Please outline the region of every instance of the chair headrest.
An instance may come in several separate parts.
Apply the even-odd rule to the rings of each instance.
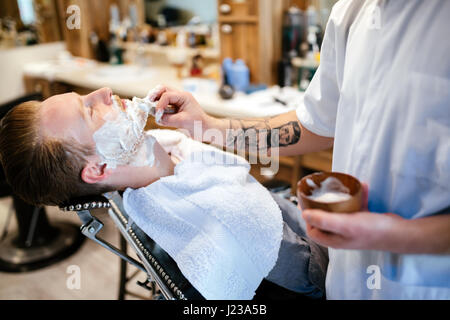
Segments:
[[[110,208],[111,205],[108,199],[100,195],[95,196],[87,196],[73,199],[59,206],[60,210],[65,211],[79,211],[92,209],[103,208]]]

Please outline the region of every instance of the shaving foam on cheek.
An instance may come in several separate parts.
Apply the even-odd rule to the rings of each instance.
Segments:
[[[154,146],[156,139],[150,135],[146,135],[143,144],[129,164],[129,165],[137,167],[148,166],[152,167],[155,163]]]
[[[153,150],[155,139],[149,135],[145,135],[144,130],[149,113],[151,113],[151,106],[144,107],[142,103],[134,99],[126,102],[126,110],[122,107],[120,99],[116,96],[113,100],[112,110],[104,117],[105,121],[102,127],[95,132],[93,136],[96,146],[97,152],[101,158],[103,163],[111,168],[115,168],[119,165],[130,165],[140,167],[154,165],[155,159]]]

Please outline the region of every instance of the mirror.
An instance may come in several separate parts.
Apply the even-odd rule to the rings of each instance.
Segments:
[[[217,0],[198,0],[194,1],[178,0],[145,0],[146,18],[146,22],[153,26],[164,27],[179,26],[188,24],[190,22],[196,24],[200,23],[207,24],[214,24],[217,20]]]
[[[0,3],[0,47],[12,47],[21,46],[58,41],[62,41],[62,35],[57,12],[58,4],[58,0],[2,0]]]

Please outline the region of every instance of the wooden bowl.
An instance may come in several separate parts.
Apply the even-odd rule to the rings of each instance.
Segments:
[[[299,181],[297,189],[297,195],[302,209],[319,209],[331,212],[348,213],[356,212],[361,210],[363,203],[363,193],[362,186],[358,179],[350,175],[336,172],[323,172],[319,173],[316,173],[306,176]],[[347,187],[350,191],[351,198],[347,200],[338,202],[321,202],[313,200],[309,197],[312,193],[313,188],[307,184],[306,180],[311,179],[319,188],[321,184],[327,177],[335,177]]]

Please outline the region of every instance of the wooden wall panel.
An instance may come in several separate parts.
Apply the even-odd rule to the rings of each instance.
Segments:
[[[117,4],[119,8],[121,19],[128,14],[128,5],[131,3],[136,3],[138,10],[139,23],[143,23],[144,19],[144,0],[58,0],[58,4],[60,19],[68,49],[74,55],[87,58],[94,58],[94,53],[90,43],[90,36],[92,32],[96,32],[100,39],[107,42],[109,38],[110,5]],[[66,12],[68,6],[73,4],[78,5],[81,10],[81,30],[69,30],[66,26],[66,20],[68,16]]]
[[[228,35],[222,32],[221,39],[221,58],[243,59],[250,70],[251,82],[261,82],[259,60],[260,53],[259,50],[259,31],[257,23],[249,23],[231,22],[225,24],[231,26],[232,30]],[[224,26],[224,23],[220,24]]]
[[[259,8],[259,0],[248,0],[244,2],[238,2],[231,0],[218,0],[219,15],[218,15],[221,43],[221,59],[227,58],[238,59],[242,59],[246,63],[250,70],[250,76],[251,82],[256,83],[263,82],[260,72],[261,71],[260,62],[260,47],[259,43],[260,37],[259,20],[258,16]],[[220,6],[227,3],[231,8],[230,13],[221,13]],[[224,28],[231,28],[230,32],[225,32]]]
[[[305,11],[310,3],[316,1],[314,0],[283,0],[279,2],[282,2],[285,9],[291,6],[296,6],[301,9]]]
[[[221,28],[220,36],[221,38],[221,58],[230,57],[234,59],[241,58],[250,66],[251,80],[254,83],[264,83],[271,85],[277,83],[277,64],[281,57],[281,41],[283,12],[292,5],[296,5],[303,9],[307,7],[308,0],[248,0],[243,2],[230,0],[218,0],[219,16],[219,29],[226,25],[231,26],[232,32],[228,34],[224,33]],[[220,11],[221,4],[227,4],[231,7],[231,11],[225,14]]]
[[[40,43],[45,43],[58,41],[62,40],[62,35],[60,22],[58,16],[59,14],[56,0],[34,0],[34,6],[37,18],[37,28],[39,35],[39,39]]]
[[[10,17],[18,21],[20,21],[20,15],[19,8],[17,2],[17,0],[1,0],[0,3],[0,18],[9,17]]]
[[[67,48],[74,56],[89,58],[93,57],[92,51],[89,42],[90,19],[89,14],[87,1],[83,0],[58,0],[58,4],[59,16]],[[67,19],[70,17],[67,13],[67,8],[72,5],[76,5],[80,7],[81,13],[81,29],[69,29],[67,26]]]

